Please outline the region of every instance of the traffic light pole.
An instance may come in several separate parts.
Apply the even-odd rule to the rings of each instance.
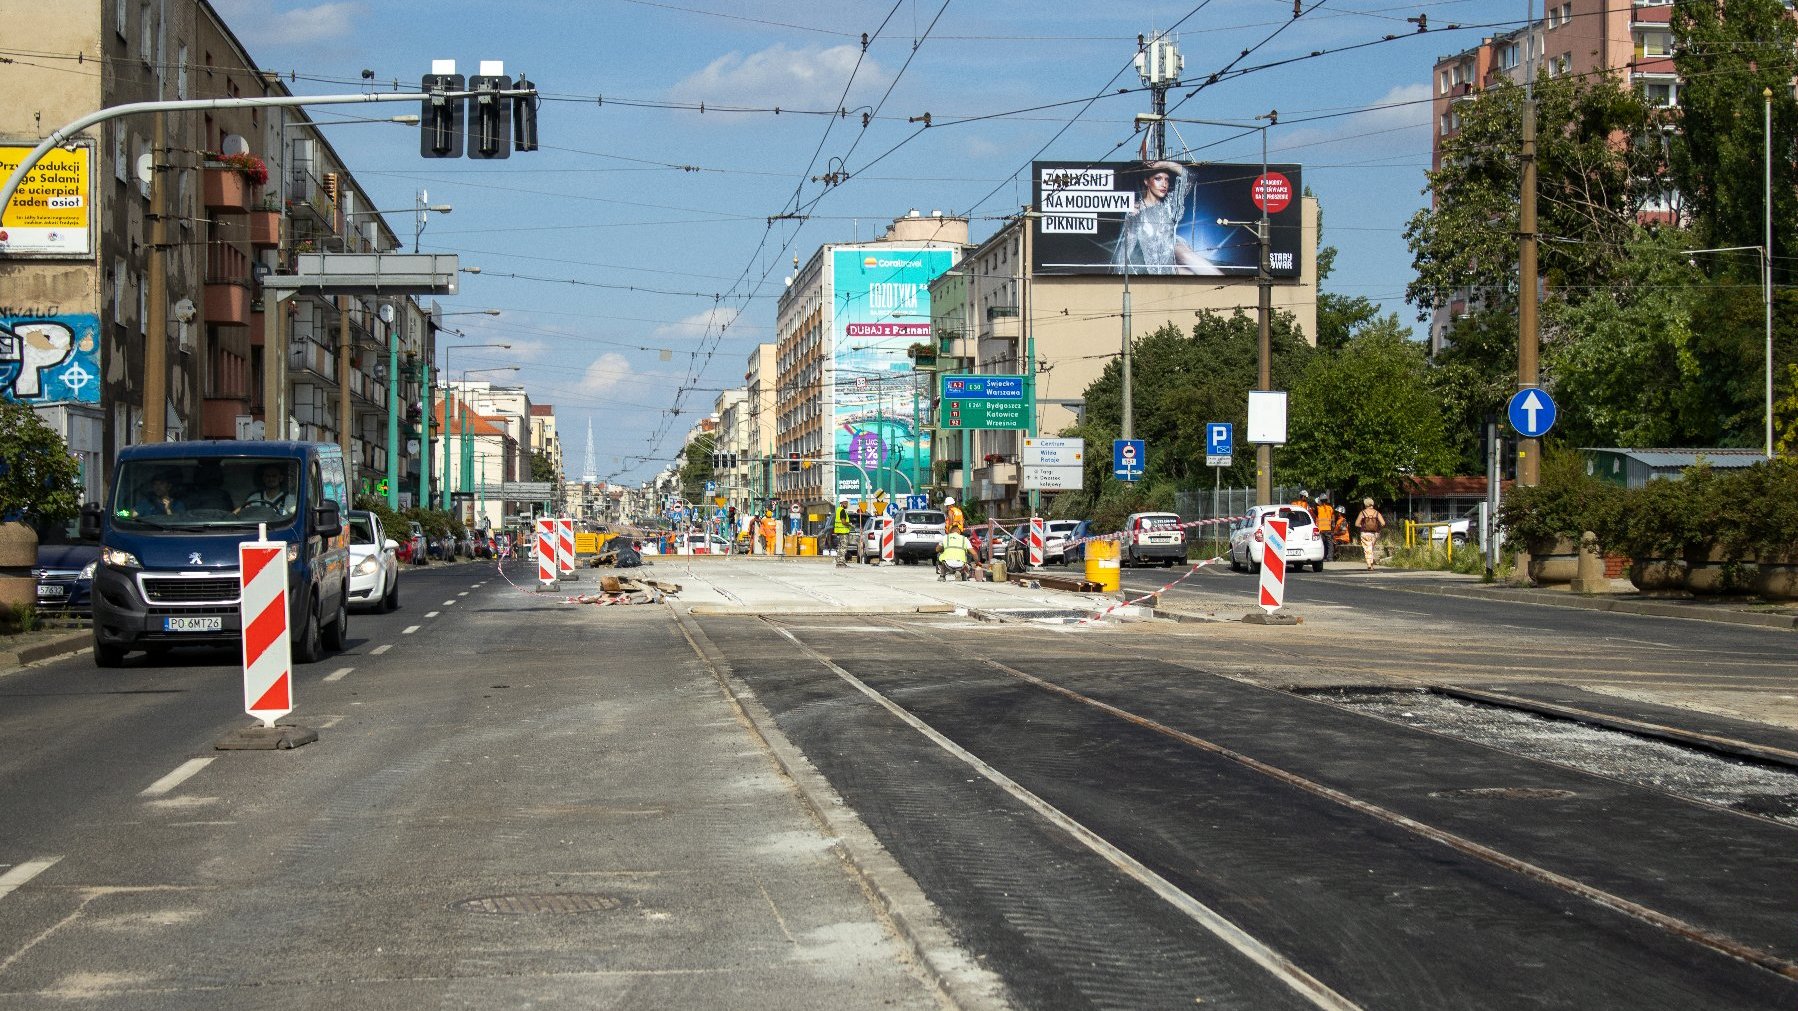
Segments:
[[[388,350],[387,383],[387,457],[386,461],[387,493],[386,497],[389,508],[397,511],[399,507],[399,472],[398,463],[400,455],[399,432],[398,395],[400,389],[398,340],[393,321],[389,320],[387,324]]]

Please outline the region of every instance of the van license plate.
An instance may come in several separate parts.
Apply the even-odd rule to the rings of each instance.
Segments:
[[[195,616],[193,617],[165,617],[165,631],[174,632],[213,632],[222,631],[222,616]]]

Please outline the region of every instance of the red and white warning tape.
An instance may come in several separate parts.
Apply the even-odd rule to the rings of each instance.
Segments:
[[[1199,527],[1239,522],[1247,517],[1241,516],[1230,516],[1184,522],[1159,529],[1177,529],[1184,530]],[[1066,542],[1068,547],[1076,546],[1099,541],[1121,541],[1127,536],[1125,532],[1121,531],[1070,540]]]
[[[1205,567],[1226,562],[1228,558],[1219,556],[1192,564],[1190,570],[1168,583],[1137,598],[1125,600],[1081,620],[1078,624],[1088,624],[1102,619],[1120,608],[1136,604],[1165,592],[1187,579]]]

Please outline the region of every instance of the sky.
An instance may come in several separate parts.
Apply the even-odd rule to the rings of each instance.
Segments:
[[[438,0],[428,5],[377,0],[212,0],[258,66],[284,75],[296,94],[342,94],[368,90],[415,90],[434,59],[454,59],[464,75],[491,59],[540,87],[540,150],[493,161],[420,158],[416,127],[350,122],[324,128],[355,176],[404,242],[411,240],[418,191],[454,211],[428,216],[420,251],[459,254],[462,266],[482,268],[443,302],[455,344],[512,344],[449,353],[450,373],[518,365],[519,370],[470,377],[525,386],[534,402],[555,405],[568,477],[580,477],[590,420],[599,478],[637,485],[675,459],[687,429],[711,412],[719,391],[743,385],[746,361],[756,344],[774,340],[776,303],[786,278],[824,243],[869,240],[910,209],[968,216],[977,242],[1030,201],[1030,161],[1134,158],[1133,115],[1151,108],[1133,65],[1137,35],[1171,29],[1186,60],[1183,87],[1170,92],[1169,155],[1209,161],[1260,161],[1260,138],[1179,118],[1242,122],[1278,109],[1280,125],[1269,131],[1269,159],[1298,162],[1322,209],[1324,242],[1340,250],[1324,290],[1367,297],[1413,322],[1401,295],[1413,272],[1401,230],[1420,207],[1430,148],[1429,80],[1434,61],[1518,24],[1526,13],[1519,0],[1455,0],[1397,5],[1391,0],[1301,0],[1306,14],[1294,21],[1292,0],[1146,0],[1133,4],[1074,4],[1049,0],[838,0],[830,5],[760,0]],[[367,106],[312,108],[315,121],[368,116]],[[1215,71],[1267,66],[1201,87]],[[1099,320],[1094,340],[1115,347],[1115,331]],[[832,187],[813,179],[842,169],[849,179]],[[1405,19],[1427,14],[1427,35]]]

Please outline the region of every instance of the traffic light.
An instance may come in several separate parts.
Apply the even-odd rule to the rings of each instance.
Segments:
[[[516,150],[522,152],[532,152],[538,149],[537,115],[538,101],[534,85],[521,74],[515,85],[516,89],[534,92],[528,95],[516,96],[512,99],[512,118]]]
[[[422,78],[421,88],[428,96],[421,102],[420,136],[421,156],[428,158],[454,158],[462,156],[463,102],[460,97],[449,97],[448,93],[466,90],[463,75],[453,74],[427,74]]]
[[[467,156],[472,159],[507,159],[511,152],[512,130],[511,118],[512,102],[497,92],[511,90],[511,79],[504,75],[477,75],[469,80],[469,90],[476,93],[470,100],[471,104],[467,134]]]
[[[789,454],[787,469],[789,473],[798,473],[801,469],[799,454],[795,452]]]

